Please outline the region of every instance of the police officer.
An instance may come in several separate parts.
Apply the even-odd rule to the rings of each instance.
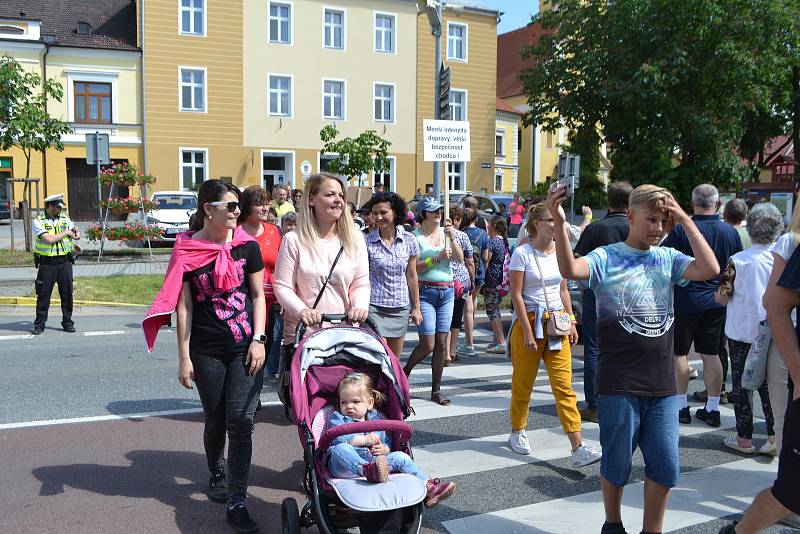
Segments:
[[[72,319],[73,297],[72,254],[75,240],[80,239],[80,233],[68,216],[62,213],[64,205],[63,194],[50,195],[44,199],[45,212],[34,219],[32,225],[36,238],[34,259],[39,271],[35,284],[37,296],[36,317],[32,334],[37,335],[43,332],[47,319],[53,287],[57,282],[62,311],[62,327],[65,332],[76,332]]]

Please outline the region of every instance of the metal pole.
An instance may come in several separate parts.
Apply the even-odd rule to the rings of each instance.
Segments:
[[[437,120],[441,118],[439,100],[441,94],[440,75],[440,67],[442,63],[441,39],[443,20],[443,1],[440,0],[436,5],[439,23],[439,28],[433,28],[433,33],[435,37],[435,73],[434,78],[435,82],[434,107],[435,112],[434,117]],[[441,192],[441,162],[433,162],[433,196],[438,202]]]
[[[11,245],[10,247],[11,251],[15,251],[14,220],[14,212],[15,204],[14,185],[13,178],[6,181],[8,192],[8,197],[10,200],[10,231]]]
[[[101,171],[100,168],[100,155],[99,151],[100,147],[99,138],[99,131],[96,131],[94,139],[95,151],[96,170],[98,181],[97,179],[98,201],[98,224],[102,224],[102,210],[100,206],[100,201],[102,198],[101,184],[99,179]]]

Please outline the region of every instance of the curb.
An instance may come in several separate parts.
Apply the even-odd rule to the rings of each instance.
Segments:
[[[86,306],[109,307],[137,307],[146,308],[146,305],[129,303],[108,302],[84,300],[73,300],[73,306]],[[16,297],[0,296],[0,305],[27,306],[35,307],[37,298],[31,297]],[[51,305],[56,304],[60,304],[60,299],[54,297],[51,301]]]

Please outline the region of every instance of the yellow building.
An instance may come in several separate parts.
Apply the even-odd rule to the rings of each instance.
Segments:
[[[329,1],[309,0],[277,1],[245,0],[244,47],[244,99],[247,109],[244,119],[244,144],[253,163],[249,176],[253,182],[268,186],[280,182],[299,188],[303,186],[302,166],[314,172],[322,171],[335,155],[321,153],[320,130],[326,125],[335,125],[342,136],[354,137],[367,130],[374,130],[390,143],[389,170],[379,176],[365,176],[360,183],[365,186],[380,180],[388,189],[409,197],[414,191],[416,164],[415,147],[417,36],[417,16],[414,2],[387,0],[345,0]]]
[[[141,54],[137,46],[135,8],[128,0],[108,0],[93,5],[90,10],[64,2],[56,9],[51,2],[28,2],[25,13],[10,17],[0,9],[0,55],[7,55],[17,60],[23,68],[60,83],[64,93],[63,102],[49,101],[48,110],[51,115],[67,122],[73,131],[63,137],[64,151],[49,150],[44,154],[32,153],[30,177],[42,179],[39,185],[40,197],[64,192],[70,215],[75,220],[96,220],[98,193],[95,167],[86,164],[85,134],[96,132],[109,134],[110,156],[114,162],[126,161],[140,165],[142,149],[142,131],[140,77]],[[0,152],[0,178],[25,178],[26,160],[21,150],[13,149],[7,152]],[[21,199],[22,185],[15,185],[15,199]],[[106,24],[113,17],[115,24]]]
[[[469,2],[456,2],[463,5],[463,10],[445,10],[442,25],[442,58],[445,65],[451,69],[450,110],[451,120],[469,120],[471,132],[471,162],[449,162],[443,166],[442,176],[449,180],[449,187],[455,190],[492,191],[494,186],[495,134],[496,73],[497,63],[497,24],[498,12]],[[434,117],[435,57],[435,42],[427,16],[419,16],[417,22],[417,48],[418,52],[417,73],[417,171],[415,187],[425,192],[432,184],[433,164],[423,160],[422,119]]]
[[[520,120],[522,113],[498,97],[496,103],[495,157],[494,162],[494,175],[493,188],[490,192],[498,193],[518,191],[519,156]]]

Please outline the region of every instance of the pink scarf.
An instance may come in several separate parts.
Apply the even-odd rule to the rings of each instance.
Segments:
[[[254,239],[240,226],[235,229],[231,242],[221,245],[202,240],[191,240],[192,232],[181,233],[177,236],[167,269],[163,285],[148,310],[142,324],[148,350],[152,352],[158,332],[162,326],[170,324],[171,314],[175,311],[182,286],[184,274],[200,268],[212,262],[216,262],[212,274],[215,287],[224,291],[234,289],[239,283],[235,265],[230,253],[231,249]]]

